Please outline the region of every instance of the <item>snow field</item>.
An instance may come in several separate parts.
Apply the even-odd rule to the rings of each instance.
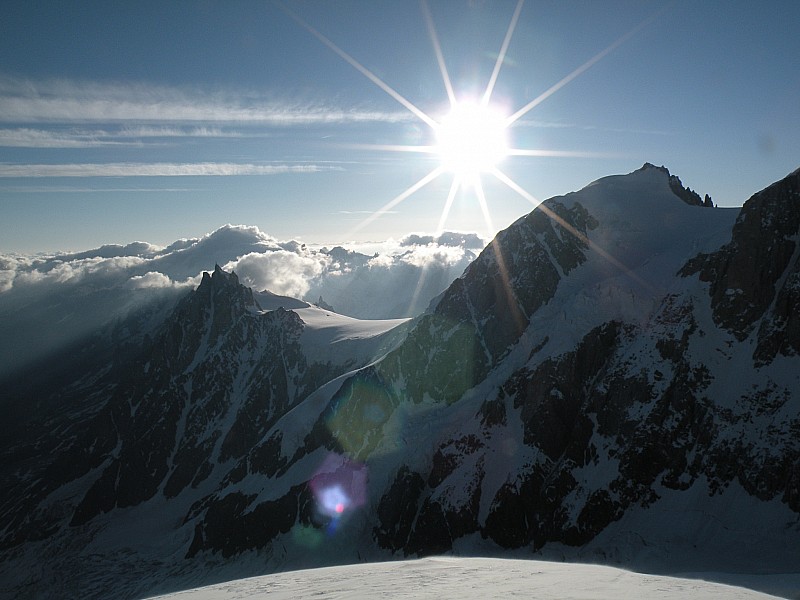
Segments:
[[[697,600],[755,600],[773,597],[751,590],[693,579],[687,579],[636,573],[605,566],[508,559],[435,557],[423,559],[381,563],[369,563],[296,571],[238,580],[161,596],[160,600],[285,600],[299,598],[367,600],[382,597],[441,600],[445,599],[480,600],[487,598],[525,598],[539,600],[583,600],[626,599],[671,600],[678,598]]]

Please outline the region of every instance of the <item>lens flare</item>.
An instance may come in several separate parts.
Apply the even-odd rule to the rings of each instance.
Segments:
[[[351,500],[340,484],[335,484],[330,487],[323,487],[320,492],[318,500],[320,511],[332,517],[337,517],[342,515],[347,507],[351,504]]]
[[[329,454],[309,483],[316,502],[316,507],[319,514],[326,519],[336,521],[366,503],[367,466],[336,454]]]

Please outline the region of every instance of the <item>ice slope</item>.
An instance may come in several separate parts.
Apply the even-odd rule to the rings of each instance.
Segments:
[[[483,600],[487,598],[524,598],[540,600],[576,600],[625,599],[671,600],[678,598],[690,600],[747,600],[766,599],[772,596],[746,589],[706,581],[636,573],[603,566],[506,559],[437,557],[417,560],[353,565],[297,571],[238,580],[161,596],[160,600],[188,600],[263,599],[276,600],[302,598],[336,599],[340,598],[369,600],[382,597],[421,599]]]
[[[375,320],[359,319],[337,313],[295,298],[274,294],[265,290],[253,294],[263,312],[269,312],[280,308],[294,312],[300,317],[304,324],[303,332],[300,340],[307,358],[311,362],[341,364],[365,364],[381,356],[381,349],[389,350],[389,344],[403,334],[402,329],[390,334],[388,333],[411,319],[407,318]]]
[[[252,294],[264,313],[282,308],[296,313],[304,323],[303,332],[300,340],[307,358],[311,362],[341,364],[365,364],[380,357],[381,350],[402,334],[402,329],[390,334],[388,333],[411,320],[408,318],[373,320],[355,318],[340,314],[292,297],[274,294],[266,290]]]
[[[324,362],[328,360],[335,363],[343,363],[349,361],[360,364],[380,356],[382,347],[386,349],[400,332],[395,330],[411,319],[369,320],[356,319],[314,306],[292,310],[299,315],[305,326],[300,342],[309,361],[314,362]]]

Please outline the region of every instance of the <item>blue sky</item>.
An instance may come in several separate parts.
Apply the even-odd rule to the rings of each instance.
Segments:
[[[365,220],[437,167],[436,156],[379,150],[374,145],[421,145],[434,143],[430,127],[307,29],[306,23],[424,113],[437,120],[448,111],[448,98],[424,14],[427,5],[457,98],[484,93],[518,1],[327,1],[277,2],[208,2],[3,2],[0,14],[0,252],[74,250],[138,240],[161,244],[206,233],[226,223],[254,225],[277,238],[324,244],[381,239],[437,230],[451,179],[441,176],[376,218]],[[632,171],[646,161],[665,165],[687,185],[724,206],[740,205],[748,196],[800,166],[800,74],[798,70],[800,5],[794,2],[525,1],[521,8],[491,99],[510,115],[578,70],[578,74],[517,120],[509,131],[512,147],[572,156],[508,157],[499,168],[537,200],[568,192],[605,175]],[[465,188],[457,194],[444,227],[482,233],[504,227],[533,208],[530,202],[488,174],[482,177],[490,226],[473,192]]]

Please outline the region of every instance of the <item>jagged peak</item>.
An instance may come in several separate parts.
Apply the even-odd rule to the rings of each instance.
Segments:
[[[228,283],[235,285],[239,285],[239,281],[238,277],[234,271],[227,272],[221,268],[219,264],[215,264],[213,271],[211,272],[204,271],[201,280],[200,287],[211,285],[218,285]]]
[[[687,204],[694,206],[703,206],[703,201],[697,193],[690,188],[684,186],[681,181],[680,178],[675,175],[670,175],[669,180],[670,189],[674,192],[676,196],[682,200]]]
[[[703,199],[699,194],[690,188],[684,186],[682,182],[678,176],[671,174],[668,168],[664,166],[657,166],[649,162],[645,162],[643,166],[635,172],[654,170],[662,173],[667,176],[670,188],[675,195],[687,204],[694,206],[698,206],[713,207],[714,205],[710,196],[707,193]]]
[[[638,171],[642,171],[653,170],[659,171],[665,174],[669,177],[671,177],[669,170],[664,166],[657,166],[646,161],[643,165]]]
[[[232,302],[244,307],[251,307],[257,310],[261,310],[260,306],[254,297],[252,289],[241,284],[238,277],[234,271],[227,272],[215,263],[214,271],[210,272],[203,272],[201,283],[187,301],[192,302],[198,302],[203,305],[209,302]]]
[[[215,266],[212,275],[212,279],[219,278],[225,281],[234,280],[238,283],[238,278],[234,271],[227,272],[222,269],[219,264],[215,264]]]
[[[227,272],[216,263],[213,272],[203,272],[202,278],[201,282],[196,291],[204,296],[212,295],[215,296],[224,291],[225,294],[231,293],[235,296],[244,295],[246,305],[258,306],[250,288],[241,285],[238,277],[234,271]],[[238,288],[242,288],[241,293]]]

